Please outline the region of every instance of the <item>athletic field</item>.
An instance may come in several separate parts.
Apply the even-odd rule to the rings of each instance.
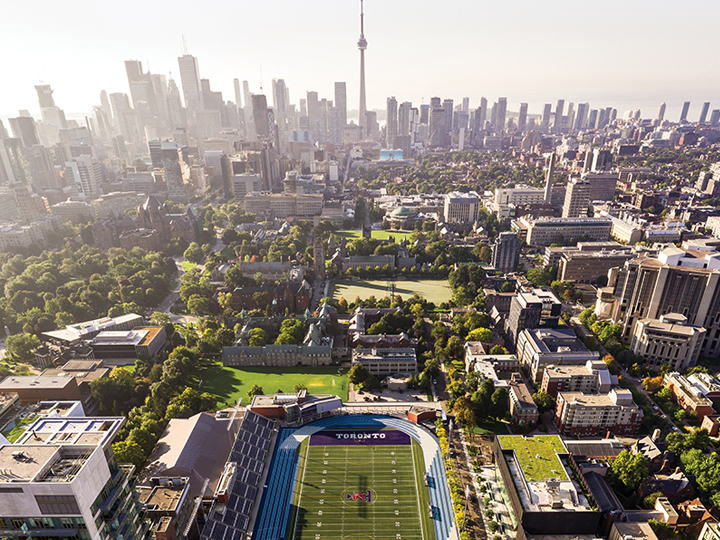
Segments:
[[[332,299],[336,301],[344,297],[348,302],[352,302],[358,297],[365,299],[374,296],[379,299],[390,295],[394,284],[394,294],[399,295],[406,299],[416,294],[437,305],[448,301],[453,297],[448,281],[443,279],[378,279],[376,280],[339,280],[334,283],[331,294]]]
[[[353,429],[339,430],[334,429],[317,432],[301,445],[299,467],[294,498],[294,506],[288,533],[288,540],[323,540],[327,539],[362,540],[374,539],[391,540],[434,540],[435,535],[430,515],[429,496],[422,469],[422,449],[404,432],[390,429],[372,430]]]

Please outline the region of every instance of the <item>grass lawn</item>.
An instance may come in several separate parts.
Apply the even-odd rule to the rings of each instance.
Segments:
[[[273,367],[239,368],[223,367],[221,360],[209,364],[201,370],[197,378],[203,382],[198,391],[207,392],[217,397],[219,409],[227,404],[234,405],[241,396],[245,405],[250,404],[247,392],[256,384],[261,386],[266,394],[273,394],[279,390],[291,394],[295,385],[301,383],[305,385],[309,394],[330,394],[340,396],[343,401],[348,400],[348,389],[347,370],[343,370],[343,374],[338,376],[338,368],[329,367],[319,368],[289,368]]]
[[[487,435],[502,434],[509,433],[508,424],[504,422],[490,419],[491,418],[487,418],[484,422],[481,422],[478,426],[474,427],[472,433],[478,435]]]
[[[13,422],[14,427],[3,432],[2,433],[8,440],[10,443],[14,443],[26,431],[25,426],[35,421],[38,418],[34,415],[29,415],[24,418],[18,419]]]
[[[353,302],[357,296],[364,300],[374,295],[378,299],[390,295],[390,285],[395,284],[395,294],[399,294],[404,298],[408,298],[418,293],[428,301],[437,304],[449,301],[453,295],[447,280],[419,279],[407,279],[403,280],[391,279],[380,279],[378,280],[342,280],[334,282],[331,297],[335,301],[343,297],[349,302]]]
[[[188,261],[184,261],[182,262],[183,270],[186,272],[188,272],[197,266],[197,264],[196,263],[192,263]]]
[[[413,231],[400,231],[378,230],[371,230],[371,238],[378,240],[387,240],[390,236],[394,237],[396,243],[411,235]],[[338,231],[333,234],[352,240],[362,237],[362,232],[359,228],[358,230],[344,230]]]
[[[559,478],[563,480],[568,480],[567,476],[561,463],[555,454],[559,452],[567,452],[559,436],[555,435],[537,435],[532,437],[514,436],[498,436],[502,448],[515,450],[521,467],[527,479],[531,481],[544,481],[549,478]]]

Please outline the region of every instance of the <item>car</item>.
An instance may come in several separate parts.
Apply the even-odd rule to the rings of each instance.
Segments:
[[[435,379],[433,379],[433,384],[436,385],[437,385],[437,380]]]

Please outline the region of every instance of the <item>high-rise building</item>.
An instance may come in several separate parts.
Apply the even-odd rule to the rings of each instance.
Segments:
[[[462,101],[462,112],[468,113],[469,115],[469,97],[464,97]]]
[[[20,140],[25,148],[29,148],[40,143],[36,122],[32,117],[25,116],[21,116],[16,118],[10,118],[9,121],[14,137]]]
[[[475,111],[473,122],[473,129],[477,132],[481,131],[485,129],[485,124],[487,116],[487,98],[481,97],[480,101],[480,105]]]
[[[395,96],[387,98],[386,119],[386,148],[390,149],[393,148],[393,144],[398,132],[398,105]]]
[[[239,79],[235,78],[233,81],[234,89],[235,103],[238,108],[242,108],[242,92]]]
[[[98,540],[112,537],[133,540],[148,537],[147,527],[143,524],[141,508],[133,489],[134,466],[117,463],[112,446],[126,420],[121,417],[86,417],[48,416],[37,420],[12,444],[0,445],[0,469],[7,472],[0,477],[0,517],[6,537],[19,537]]]
[[[445,116],[444,119],[445,120],[444,127],[444,134],[446,135],[452,131],[453,123],[452,125],[453,117],[453,107],[454,103],[452,99],[445,99],[443,102],[443,107]]]
[[[38,97],[40,108],[48,108],[56,106],[54,100],[52,96],[53,92],[50,85],[36,85],[35,87]]]
[[[501,232],[498,236],[493,246],[492,265],[497,271],[505,273],[514,272],[518,265],[520,244],[516,233],[512,232]]]
[[[251,99],[255,129],[256,136],[261,139],[267,139],[270,134],[270,127],[268,121],[268,112],[266,96],[262,94],[254,94]]]
[[[565,199],[563,207],[562,218],[569,218],[586,217],[590,199],[591,183],[579,178],[572,178],[569,182],[566,189]]]
[[[204,110],[204,103],[201,88],[198,59],[192,55],[186,54],[178,58],[181,81],[186,108],[191,111]]]
[[[686,123],[688,115],[691,102],[690,101],[686,101],[683,105],[681,113],[679,122],[682,123]]]
[[[367,47],[367,41],[364,36],[364,19],[363,0],[360,0],[361,2],[360,27],[360,37],[357,44],[360,51],[360,93],[359,116],[359,125],[365,129],[365,134],[368,133],[366,121],[367,116],[365,80],[365,58],[364,54]]]
[[[283,79],[278,79],[273,81],[273,102],[275,110],[275,119],[280,133],[286,133],[287,98],[287,88]]]
[[[340,124],[343,129],[347,124],[347,90],[345,82],[334,82],[334,98],[335,106],[338,110],[340,115]]]
[[[584,129],[586,127],[587,123],[589,108],[589,103],[579,103],[578,107],[573,129],[578,130]]]
[[[605,171],[610,169],[612,164],[612,153],[606,149],[597,148],[593,150],[592,172],[598,172]]]
[[[503,133],[505,129],[506,118],[507,108],[507,98],[502,97],[498,99],[497,108],[497,112],[495,124],[495,132],[499,134]]]
[[[546,176],[545,186],[544,193],[544,204],[548,205],[551,204],[552,198],[552,186],[555,166],[556,160],[556,156],[555,152],[552,152],[548,160],[548,166]]]
[[[553,131],[556,132],[562,129],[563,125],[563,117],[565,102],[563,99],[558,99],[556,106],[555,113],[553,125]]]
[[[550,123],[551,111],[552,107],[550,103],[544,105],[542,118],[541,125],[542,130],[546,133],[549,129]]]
[[[657,116],[656,120],[660,123],[664,120],[664,118],[666,110],[666,103],[662,102],[659,107]]]
[[[702,124],[705,123],[707,117],[708,111],[709,113],[710,102],[704,102],[698,122]]]
[[[717,127],[720,123],[720,109],[716,109],[712,111],[710,118],[710,125],[713,127]]]
[[[151,76],[150,73],[144,73],[141,62],[136,60],[128,60],[125,64],[129,87],[134,109],[138,111],[146,118],[157,115],[157,102]]]
[[[99,188],[102,180],[101,165],[96,159],[90,156],[79,156],[65,163],[65,180],[68,185],[75,185],[78,194],[88,199],[99,194]]]
[[[446,136],[445,127],[445,110],[441,107],[431,108],[430,114],[429,131],[430,147],[440,147],[444,145]]]
[[[404,102],[399,105],[398,112],[398,135],[402,136],[406,136],[410,135],[411,131],[412,102]]]
[[[526,130],[527,124],[527,119],[528,103],[521,103],[520,105],[518,123],[518,131],[522,133]]]
[[[596,129],[597,125],[598,111],[597,109],[594,109],[590,110],[588,121],[588,126],[587,124],[588,129]]]
[[[475,192],[464,193],[460,192],[452,192],[444,196],[444,218],[446,222],[453,223],[473,223],[478,220],[479,213],[479,209],[481,205],[478,194]]]

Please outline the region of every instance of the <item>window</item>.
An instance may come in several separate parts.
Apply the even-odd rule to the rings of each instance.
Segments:
[[[35,498],[42,514],[80,514],[80,511],[74,496],[42,496],[36,495]]]

